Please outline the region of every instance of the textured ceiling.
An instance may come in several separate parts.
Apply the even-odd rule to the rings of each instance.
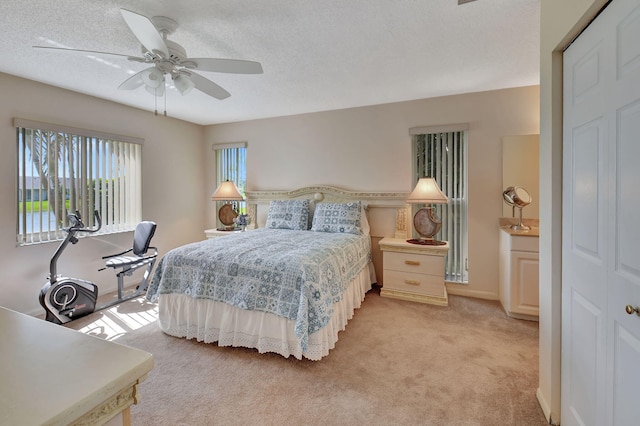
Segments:
[[[211,124],[377,104],[463,93],[539,84],[539,0],[478,0],[459,6],[457,0],[159,0],[107,1],[97,0],[1,0],[0,29],[2,34],[0,71],[151,111],[156,107],[154,97],[141,88],[132,91],[118,90],[119,83],[149,65],[129,61],[124,57],[62,53],[31,48],[35,45],[64,47],[140,56],[141,46],[124,21],[118,9],[122,7],[146,16],[166,16],[178,22],[178,28],[169,38],[185,47],[188,57],[208,57],[252,60],[262,63],[264,75],[242,75],[202,72],[204,76],[214,81],[231,93],[231,97],[219,101],[195,90],[183,96],[174,88],[167,90],[166,109],[169,116],[200,124]],[[161,114],[165,99],[159,98],[157,107]]]

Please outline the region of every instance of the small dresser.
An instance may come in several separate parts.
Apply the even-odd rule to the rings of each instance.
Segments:
[[[380,249],[383,253],[383,286],[381,290],[381,296],[432,304],[444,306],[448,306],[448,298],[444,280],[444,260],[449,248],[448,243],[439,246],[411,244],[402,239],[384,238],[379,243]]]

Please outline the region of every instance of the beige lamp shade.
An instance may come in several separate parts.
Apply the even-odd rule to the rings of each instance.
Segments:
[[[414,189],[406,200],[407,203],[412,204],[446,204],[448,200],[447,196],[442,192],[434,178],[428,177],[420,178]]]
[[[227,180],[220,184],[214,193],[211,198],[214,201],[243,201],[244,199],[240,193],[234,182]]]

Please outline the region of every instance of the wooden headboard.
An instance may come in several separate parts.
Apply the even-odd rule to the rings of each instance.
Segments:
[[[409,194],[408,192],[364,192],[350,191],[330,186],[310,186],[288,191],[249,191],[245,192],[247,204],[247,213],[250,217],[251,223],[250,227],[264,227],[269,205],[272,200],[303,199],[308,199],[316,203],[323,202],[347,202],[360,201],[367,211],[367,216],[371,229],[370,236],[375,237],[391,237],[406,238],[408,228],[408,207],[405,200]]]

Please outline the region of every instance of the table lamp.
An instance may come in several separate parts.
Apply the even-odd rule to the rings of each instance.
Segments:
[[[414,228],[421,238],[406,240],[410,243],[425,245],[444,245],[446,242],[434,240],[433,236],[438,233],[441,227],[441,222],[432,207],[427,206],[420,209],[414,216],[413,224]],[[443,194],[434,178],[427,177],[420,178],[415,187],[405,202],[411,204],[447,204],[448,198]]]
[[[220,231],[230,231],[234,230],[234,220],[238,215],[233,206],[229,201],[243,201],[244,199],[240,193],[234,182],[227,180],[222,182],[215,191],[211,198],[214,201],[224,201],[225,203],[220,208],[218,212],[218,218],[223,225],[226,226],[216,229]]]

